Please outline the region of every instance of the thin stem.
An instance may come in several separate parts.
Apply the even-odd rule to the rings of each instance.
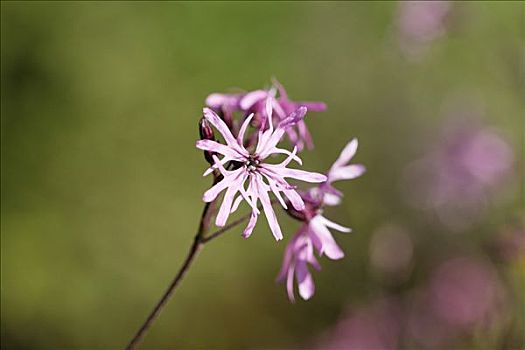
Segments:
[[[154,322],[161,312],[188,270],[197,254],[203,245],[202,240],[203,235],[208,228],[213,210],[215,201],[211,203],[206,203],[200,221],[198,230],[187,256],[181,267],[163,295],[149,315],[146,320],[125,349],[129,350],[134,349],[140,342],[152,324]]]
[[[202,238],[201,241],[202,244],[208,243],[208,242],[221,235],[227,231],[233,228],[242,223],[250,218],[251,214],[252,213],[250,213],[238,219],[218,230],[208,236]]]
[[[175,290],[177,286],[180,282],[189,268],[192,262],[196,256],[201,247],[201,243],[195,239],[183,264],[175,277],[165,292],[144,323],[130,342],[126,348],[127,349],[134,349],[140,342],[152,324],[157,318]]]
[[[248,214],[238,219],[218,230],[206,237],[204,236],[208,229],[211,222],[212,215],[215,207],[215,201],[205,205],[200,221],[198,230],[188,254],[181,267],[163,295],[149,315],[141,327],[127,346],[125,350],[132,350],[139,344],[153,323],[160,314],[186,273],[189,269],[194,259],[205,244],[229,230],[235,227],[250,218],[251,214]],[[272,201],[272,205],[277,202]]]

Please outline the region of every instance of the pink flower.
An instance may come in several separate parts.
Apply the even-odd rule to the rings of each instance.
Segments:
[[[296,210],[303,210],[305,206],[303,199],[284,178],[291,178],[314,183],[322,182],[327,179],[325,175],[286,167],[293,159],[301,164],[301,160],[296,156],[297,148],[292,152],[276,147],[287,129],[303,119],[307,111],[306,107],[301,107],[280,122],[274,131],[271,119],[272,112],[271,101],[267,100],[266,110],[269,117],[267,130],[258,132],[258,142],[254,151],[250,151],[243,146],[244,135],[254,115],[249,116],[244,122],[237,137],[234,137],[229,128],[217,114],[208,108],[204,108],[204,116],[223,136],[225,144],[210,140],[198,140],[196,146],[200,149],[217,153],[224,157],[220,159],[214,155],[215,164],[203,174],[207,175],[218,169],[224,178],[204,193],[203,200],[207,202],[214,201],[221,192],[226,190],[223,201],[216,218],[216,226],[225,226],[230,213],[236,210],[243,199],[252,207],[252,213],[249,223],[243,233],[244,238],[250,236],[257,221],[259,213],[257,206],[259,199],[272,232],[277,241],[283,237],[269,197],[269,191],[273,192],[283,207],[288,208],[281,194],[281,191]],[[287,158],[279,164],[271,164],[264,162],[272,154],[287,154]],[[233,170],[227,170],[224,165],[228,163],[233,166]],[[248,187],[244,188],[247,181]]]
[[[344,149],[339,157],[329,170],[326,181],[319,186],[301,194],[305,203],[305,209],[298,211],[294,208],[289,208],[288,212],[294,217],[304,222],[299,230],[289,243],[286,248],[283,264],[277,281],[286,281],[286,285],[289,299],[294,302],[294,284],[293,279],[295,274],[300,295],[303,299],[307,300],[313,296],[315,289],[313,279],[306,264],[310,264],[319,271],[320,266],[315,257],[314,250],[321,257],[324,253],[329,259],[337,260],[344,257],[344,253],[338,245],[329,230],[331,228],[341,232],[351,232],[349,228],[342,226],[327,219],[322,214],[323,205],[339,205],[342,194],[330,185],[331,183],[339,180],[356,178],[364,173],[365,169],[364,165],[347,165],[357,150],[358,142],[354,138]]]
[[[295,102],[290,100],[284,87],[276,80],[273,81],[274,88],[267,90],[258,90],[245,94],[240,101],[241,110],[254,112],[261,124],[265,124],[265,120],[268,118],[265,107],[267,98],[272,100],[272,108],[275,112],[274,117],[277,121],[281,121],[287,118],[289,114],[301,107],[305,107],[311,111],[322,111],[326,110],[326,104],[322,102]],[[304,120],[299,120],[295,125],[295,128],[291,127],[286,130],[289,140],[297,147],[300,152],[306,145],[309,149],[313,148],[313,142]],[[276,88],[279,93],[279,97],[275,99]]]
[[[343,196],[343,194],[331,186],[333,182],[341,180],[349,180],[354,179],[362,175],[366,170],[365,166],[361,164],[349,164],[349,163],[356,153],[358,145],[358,140],[354,138],[345,147],[338,158],[331,167],[327,175],[328,179],[323,185],[322,191],[324,195],[323,204],[332,206],[339,204]]]
[[[428,305],[438,317],[447,323],[458,328],[470,328],[475,325],[490,321],[490,317],[497,317],[497,309],[502,305],[503,289],[497,272],[491,264],[487,261],[465,257],[457,257],[444,262],[433,274],[430,284],[430,301]]]
[[[343,196],[343,193],[333,187],[331,183],[341,180],[349,180],[354,179],[362,175],[366,171],[366,167],[361,164],[349,164],[349,163],[356,153],[358,145],[358,140],[354,138],[347,144],[336,161],[333,164],[327,174],[327,181],[321,184],[320,186],[312,188],[305,194],[302,196],[308,198],[312,201],[316,202],[320,205],[334,206],[339,204]]]
[[[219,114],[229,128],[232,129],[233,125],[233,113],[234,113],[240,110],[240,102],[245,93],[229,94],[214,93],[209,95],[206,99],[205,104]]]
[[[331,221],[319,214],[314,217],[303,224],[299,230],[289,243],[286,248],[283,264],[278,277],[278,281],[286,281],[287,292],[290,301],[294,302],[294,284],[293,279],[295,274],[300,295],[305,301],[312,297],[315,291],[315,286],[311,275],[306,264],[311,264],[315,269],[320,270],[320,266],[314,254],[314,248],[321,257],[324,254],[331,259],[336,260],[340,259],[344,257],[344,253],[335,241],[329,230],[330,227],[341,232],[351,232],[349,228],[342,226]]]

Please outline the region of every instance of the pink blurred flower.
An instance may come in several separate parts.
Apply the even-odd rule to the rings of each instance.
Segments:
[[[446,261],[439,265],[432,275],[429,283],[410,304],[412,308],[410,312],[409,332],[417,342],[426,346],[437,347],[442,347],[456,339],[460,336],[472,334],[475,330],[489,330],[500,321],[504,320],[505,311],[505,291],[497,272],[489,262],[477,258],[463,257],[457,257]]]
[[[471,329],[476,325],[482,325],[492,317],[497,316],[497,310],[501,303],[503,288],[495,270],[488,262],[462,257],[449,260],[443,263],[434,274],[430,284],[431,302],[430,306],[439,317],[451,325],[466,329]]]
[[[301,161],[296,155],[296,149],[292,152],[277,147],[285,131],[299,121],[303,119],[307,111],[305,107],[301,107],[280,122],[274,131],[271,118],[268,119],[269,125],[267,130],[258,132],[258,143],[254,151],[248,151],[243,145],[244,135],[253,116],[249,116],[244,122],[236,139],[226,124],[217,114],[208,108],[204,108],[204,116],[220,133],[224,137],[225,144],[210,140],[199,140],[196,145],[199,149],[217,153],[223,156],[221,160],[214,155],[215,164],[205,171],[204,176],[211,173],[217,168],[224,178],[204,193],[203,199],[206,203],[213,201],[222,191],[226,190],[223,201],[216,218],[216,226],[224,226],[231,212],[235,211],[243,199],[253,208],[251,218],[243,234],[244,238],[250,236],[256,223],[259,212],[257,204],[260,199],[268,222],[275,238],[280,241],[283,237],[269,198],[269,191],[273,192],[285,208],[287,207],[280,193],[282,192],[296,210],[303,210],[305,206],[303,199],[284,178],[292,178],[308,182],[318,183],[327,180],[325,175],[286,167],[292,160]],[[287,154],[287,158],[279,164],[271,164],[264,162],[271,154]],[[227,170],[223,167],[229,161],[237,167],[233,170]],[[272,115],[271,102],[267,102],[268,116]],[[244,189],[247,181],[248,187]]]
[[[392,298],[384,298],[376,301],[370,305],[364,306],[359,309],[350,311],[342,318],[332,330],[323,337],[317,349],[328,350],[393,350],[398,348],[400,334],[402,326],[402,311],[400,305],[396,299]]]
[[[323,336],[317,348],[325,350],[334,349],[396,349],[400,348],[419,349],[454,349],[466,346],[465,340],[471,337],[476,337],[475,341],[485,345],[484,332],[492,337],[499,332],[506,332],[510,318],[506,291],[496,269],[490,262],[479,257],[459,256],[441,262],[430,270],[430,279],[423,285],[414,290],[396,289],[396,296],[386,296],[346,313],[336,325]]]
[[[435,210],[442,222],[452,228],[463,229],[479,218],[486,208],[488,200],[511,176],[514,159],[513,151],[505,139],[494,129],[482,126],[470,121],[466,121],[460,126],[455,123],[448,125],[439,142],[424,156],[407,167],[406,178],[408,193],[411,200],[416,206]]]
[[[399,1],[398,17],[399,43],[402,50],[411,58],[420,58],[428,48],[431,43],[446,33],[446,18],[450,11],[451,5],[448,1]]]

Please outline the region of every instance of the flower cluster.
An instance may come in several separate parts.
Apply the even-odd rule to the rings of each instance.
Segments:
[[[323,111],[327,106],[321,102],[295,102],[291,100],[283,86],[274,80],[271,89],[232,94],[213,93],[207,97],[200,126],[201,139],[196,143],[196,147],[204,151],[206,159],[210,164],[204,175],[214,174],[215,184],[203,194],[204,202],[214,202],[223,191],[224,196],[215,220],[216,226],[224,226],[230,214],[236,211],[243,200],[251,209],[250,219],[242,234],[246,239],[252,233],[262,209],[274,238],[279,241],[284,238],[273,207],[277,202],[293,217],[301,221],[302,225],[287,246],[279,280],[286,280],[289,299],[294,301],[293,280],[295,274],[300,295],[307,300],[314,294],[314,282],[306,264],[321,268],[314,254],[327,256],[332,259],[340,259],[345,255],[331,235],[329,228],[348,233],[350,229],[330,221],[323,216],[323,207],[339,204],[343,194],[332,186],[334,181],[356,178],[365,172],[364,166],[347,164],[357,151],[357,140],[353,140],[345,147],[340,156],[326,174],[317,173],[288,167],[292,160],[302,166],[302,161],[296,154],[306,148],[313,149],[313,141],[304,120],[307,111]],[[302,190],[289,183],[288,179],[317,184],[310,189]],[[286,134],[293,147],[292,151],[277,147]],[[271,159],[280,154],[284,158],[280,163],[271,163]],[[216,140],[213,127],[221,134],[222,141]],[[276,197],[273,202],[270,198],[271,194]]]
[[[342,232],[350,232],[351,229],[340,225],[329,220],[323,216],[323,207],[336,205],[341,202],[343,194],[331,185],[336,181],[353,179],[363,174],[365,170],[364,165],[347,165],[357,150],[358,143],[355,138],[344,148],[341,154],[327,173],[327,180],[319,185],[301,193],[306,204],[305,209],[299,212],[292,209],[288,210],[292,216],[303,222],[299,230],[287,246],[281,271],[278,277],[278,281],[286,281],[287,290],[289,299],[293,302],[294,298],[293,278],[295,274],[300,296],[307,301],[314,293],[315,289],[312,277],[307,267],[308,263],[318,270],[320,266],[315,257],[314,250],[319,256],[326,255],[329,259],[337,260],[344,257],[344,253],[338,245],[330,232],[329,228]]]

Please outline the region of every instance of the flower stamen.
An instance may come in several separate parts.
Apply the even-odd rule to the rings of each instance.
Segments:
[[[250,155],[247,160],[245,164],[248,171],[251,172],[255,172],[259,166],[260,162],[260,161],[256,156]]]

